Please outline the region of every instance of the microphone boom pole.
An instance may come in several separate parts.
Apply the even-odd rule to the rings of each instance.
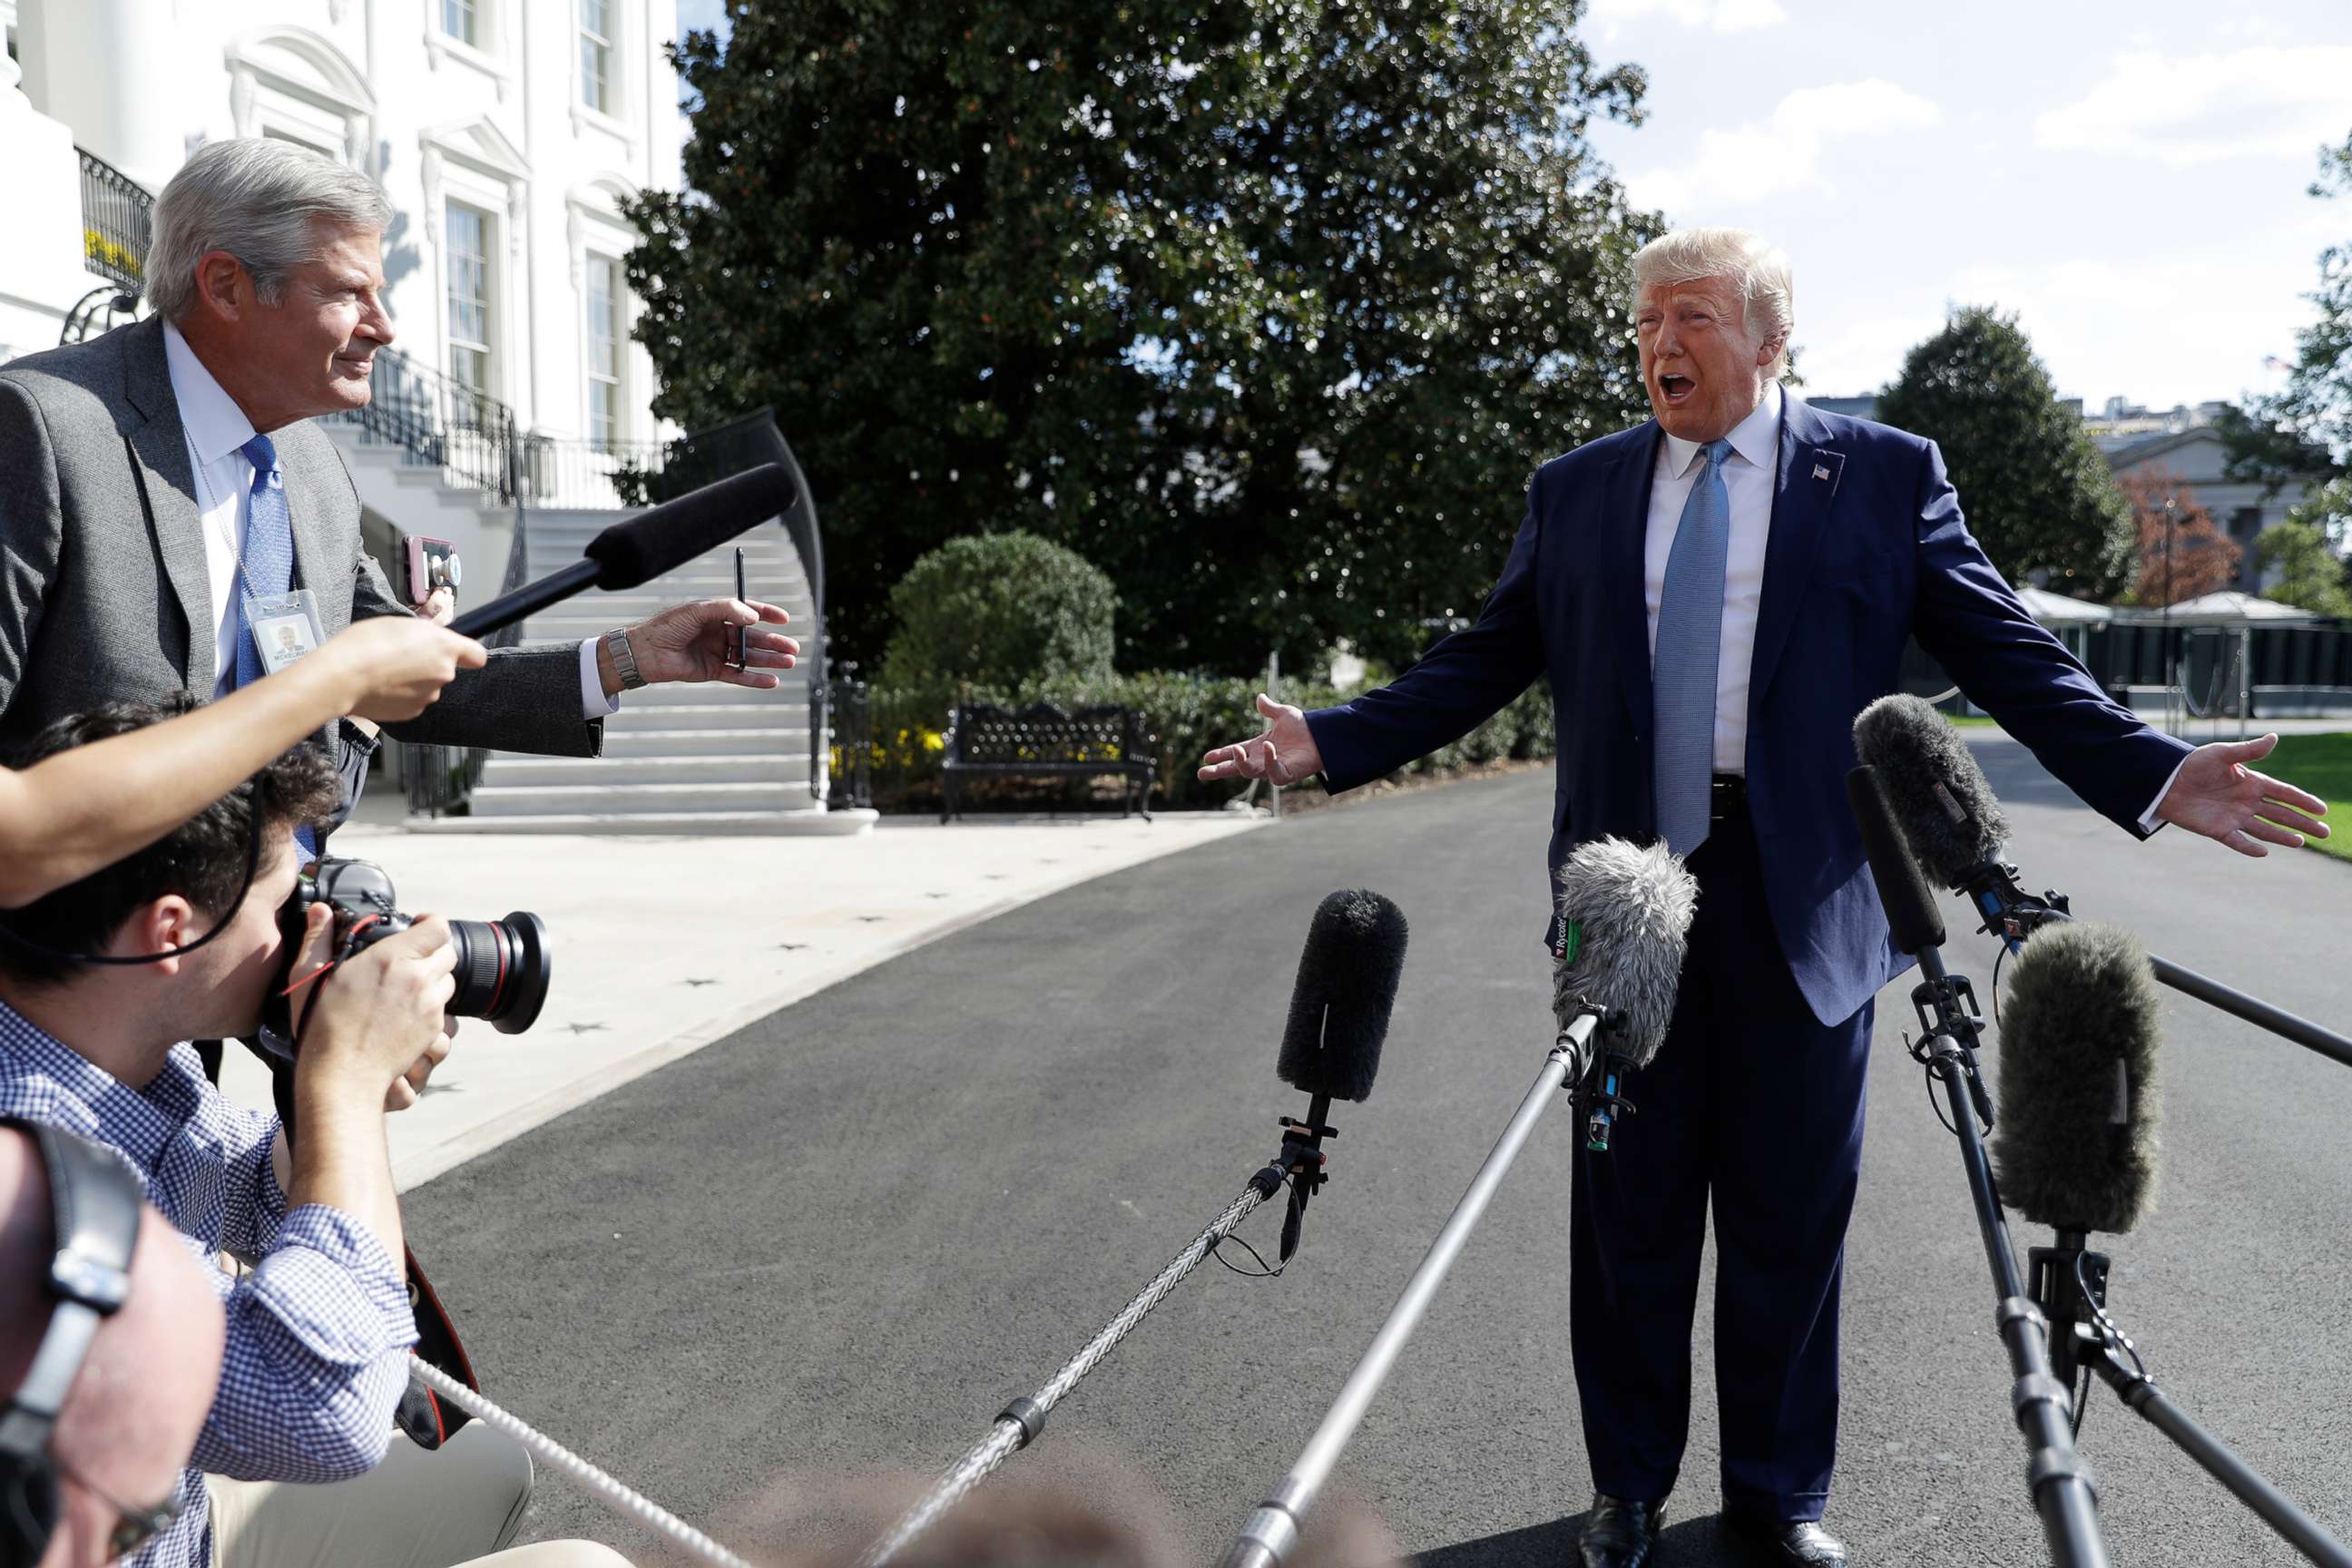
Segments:
[[[988,1436],[949,1469],[934,1488],[859,1560],[861,1568],[878,1568],[929,1528],[937,1520],[1042,1431],[1046,1415],[1261,1203],[1278,1190],[1286,1170],[1279,1159],[1255,1174],[1243,1194],[1120,1310],[1102,1331],[1031,1395],[1013,1401],[996,1419]]]
[[[1602,1019],[1595,1008],[1564,1028],[1525,1098],[1404,1289],[1370,1348],[1361,1357],[1294,1466],[1251,1516],[1222,1560],[1222,1568],[1273,1568],[1285,1562],[1318,1495],[1504,1178],[1552,1100],[1554,1091],[1580,1084],[1594,1058],[1593,1037]]]

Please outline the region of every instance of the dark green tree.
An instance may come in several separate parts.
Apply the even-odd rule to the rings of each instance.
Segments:
[[[692,428],[772,404],[825,510],[833,629],[847,648],[873,654],[889,631],[888,588],[916,558],[950,536],[1019,529],[1068,543],[1109,572],[1121,593],[1121,665],[1249,670],[1277,647],[1299,668],[1339,636],[1389,659],[1417,653],[1432,622],[1473,613],[1509,545],[1527,475],[1545,457],[1622,423],[1642,401],[1624,317],[1631,251],[1651,234],[1583,140],[1592,114],[1636,118],[1640,73],[1600,70],[1573,34],[1580,5],[1551,0],[813,0],[735,7],[730,43],[691,34],[677,53],[696,111],[683,195],[651,195],[632,208],[643,237],[628,259],[665,415]]]
[[[1938,442],[1970,528],[1994,563],[2014,584],[2044,571],[2052,591],[2095,600],[2110,600],[2131,584],[2136,539],[2132,510],[2078,416],[2060,403],[2015,318],[1984,306],[1954,310],[1944,330],[1910,351],[1901,374],[1879,401],[1878,418]]]
[[[2317,309],[2317,319],[2297,332],[2297,356],[2284,390],[2274,395],[2253,400],[2242,416],[2223,420],[2233,477],[2263,479],[2273,494],[2289,484],[2305,484],[2352,472],[2352,239],[2328,247],[2319,255],[2319,286],[2307,297]],[[2352,194],[2352,133],[2341,146],[2321,149],[2319,176],[2308,188],[2309,195],[2323,200]]]
[[[988,691],[1065,688],[1110,679],[1117,604],[1114,587],[1105,573],[1066,547],[1019,531],[957,538],[919,559],[891,592],[895,626],[879,674],[890,689],[942,714],[964,684]]]

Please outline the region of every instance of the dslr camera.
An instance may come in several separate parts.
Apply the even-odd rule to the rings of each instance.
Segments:
[[[271,1054],[291,1057],[291,1000],[283,994],[293,979],[310,908],[323,901],[334,910],[334,959],[339,964],[379,941],[412,927],[414,918],[400,910],[389,874],[372,862],[329,856],[319,859],[311,875],[300,880],[278,914],[287,959],[272,988],[264,1029]],[[455,1016],[483,1018],[502,1033],[516,1034],[531,1027],[541,1009],[551,980],[551,954],[548,928],[537,914],[515,910],[500,921],[447,921],[456,958],[456,990],[447,1010]]]

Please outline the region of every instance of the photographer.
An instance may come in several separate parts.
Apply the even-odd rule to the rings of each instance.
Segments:
[[[180,1487],[181,1519],[139,1559],[143,1563],[327,1562],[335,1516],[372,1499],[306,1511],[331,1528],[310,1539],[266,1494],[244,1494],[216,1520],[201,1471],[247,1481],[339,1482],[372,1471],[384,1458],[415,1331],[404,1279],[402,1226],[383,1131],[383,1111],[410,1104],[446,1050],[454,957],[445,922],[430,917],[332,965],[332,911],[314,905],[290,966],[278,917],[298,879],[290,833],[334,807],[338,782],[321,750],[308,744],[289,751],[152,846],[1,919],[0,991],[0,1112],[58,1126],[113,1146],[144,1176],[150,1196],[205,1258],[225,1251],[253,1262],[241,1279],[214,1271],[229,1325],[221,1384]],[[368,1510],[406,1536],[369,1544],[368,1562],[447,1564],[498,1548],[518,1525],[530,1479],[522,1456],[482,1439],[454,1444],[397,1472],[409,1494]],[[291,1152],[276,1116],[236,1108],[205,1079],[187,1038],[252,1035],[270,993],[290,971],[299,1050],[292,1083],[299,1135]],[[35,760],[143,731],[186,708],[121,704],[51,726],[33,745]],[[614,1562],[602,1548],[530,1548],[538,1562]],[[74,953],[131,962],[97,965]]]
[[[486,656],[481,645],[418,618],[383,616],[356,623],[274,680],[257,682],[218,701],[164,722],[50,756],[22,773],[0,771],[0,908],[17,908],[144,847],[226,793],[284,750],[347,714],[356,721],[384,723],[414,718],[432,703],[458,669],[480,668]]]

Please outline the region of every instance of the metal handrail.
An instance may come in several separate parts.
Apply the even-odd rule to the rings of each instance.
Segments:
[[[85,262],[89,271],[112,280],[135,292],[143,286],[143,268],[152,240],[153,196],[125,174],[85,150],[79,148]]]
[[[408,466],[440,468],[448,485],[482,490],[496,504],[514,504],[520,494],[519,426],[511,408],[499,400],[390,348],[379,347],[373,354],[369,403],[327,417],[359,428],[361,444],[396,447]]]

